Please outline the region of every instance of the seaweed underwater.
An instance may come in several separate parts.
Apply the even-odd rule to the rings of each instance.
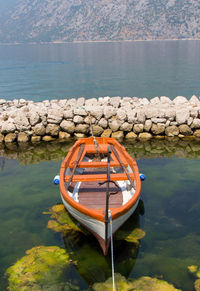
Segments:
[[[137,278],[148,277],[172,283],[180,290],[199,290],[199,279],[198,274],[191,266],[199,268],[199,246],[200,240],[199,227],[199,207],[198,188],[200,146],[196,143],[190,144],[186,142],[179,145],[161,141],[145,143],[126,143],[128,151],[136,157],[140,166],[147,176],[147,182],[143,183],[142,196],[145,207],[145,214],[132,217],[126,225],[117,232],[114,239],[115,263],[115,271],[121,275],[119,281],[130,286]],[[56,168],[59,168],[60,160],[66,153],[69,143],[47,145],[43,144],[33,148],[20,149],[16,152],[9,149],[3,152],[2,156],[7,155],[4,159],[0,180],[1,184],[1,216],[2,220],[1,231],[5,235],[1,237],[1,253],[4,257],[2,261],[4,266],[10,266],[22,259],[25,250],[31,250],[38,247],[44,248],[57,247],[64,251],[68,257],[67,263],[56,280],[58,284],[51,283],[58,290],[80,290],[101,288],[99,284],[105,284],[111,275],[110,259],[101,255],[95,239],[69,216],[62,205],[50,206],[59,200],[58,191],[50,185],[49,178],[54,176]],[[44,282],[42,277],[34,282],[36,290],[50,290],[51,286]],[[15,288],[10,282],[9,290],[24,290]],[[29,283],[25,280],[23,284],[27,288],[31,283],[31,278]],[[12,281],[11,274],[8,270],[6,277]],[[51,207],[49,211],[44,210],[44,206]],[[42,215],[42,211],[48,213],[48,215]],[[17,194],[13,196],[13,188]]]

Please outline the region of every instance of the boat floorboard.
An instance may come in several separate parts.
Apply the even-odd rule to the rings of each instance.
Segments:
[[[99,182],[82,182],[80,187],[79,190],[79,203],[89,208],[97,208],[97,209],[101,208],[105,208],[106,204],[106,188],[105,184],[101,186],[100,187]],[[110,195],[109,202],[109,207],[112,208],[117,208],[122,206],[122,193],[120,189],[115,186],[111,186],[113,185],[111,183],[110,189],[110,193],[118,191],[116,194]]]

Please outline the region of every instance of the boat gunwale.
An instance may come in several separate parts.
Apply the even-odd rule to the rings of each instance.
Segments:
[[[92,143],[93,138],[82,138],[77,141],[70,149],[66,157],[63,161],[61,165],[60,172],[60,191],[62,196],[64,200],[68,203],[74,208],[80,212],[94,219],[104,222],[105,218],[105,209],[90,209],[83,205],[77,202],[72,198],[69,195],[65,188],[65,169],[69,166],[70,160],[75,153],[75,152],[83,142],[86,146],[88,143]],[[120,154],[125,156],[127,160],[129,165],[133,171],[135,177],[136,187],[135,192],[132,198],[124,205],[120,207],[116,208],[111,208],[111,214],[113,220],[123,215],[131,209],[139,199],[141,188],[141,183],[138,168],[136,163],[134,159],[126,152],[125,148],[118,143],[115,139],[111,138],[95,138],[100,141],[104,144],[113,144],[117,150]],[[85,154],[85,149],[83,155]]]

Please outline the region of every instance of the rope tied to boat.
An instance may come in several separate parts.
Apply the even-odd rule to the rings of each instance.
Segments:
[[[91,115],[89,111],[88,113],[89,119],[91,132],[95,147],[97,152],[97,156],[101,159],[101,155],[98,148],[99,146],[95,136],[94,136],[92,123],[91,119]]]
[[[111,247],[111,258],[112,274],[112,279],[113,291],[117,290],[115,288],[115,283],[114,268],[114,257],[113,242],[113,237],[112,232],[113,234],[112,225],[112,217],[110,209],[108,212],[109,217],[110,229],[110,235],[111,241],[110,239]]]

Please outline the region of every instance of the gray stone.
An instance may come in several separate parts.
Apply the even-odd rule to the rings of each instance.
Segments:
[[[152,124],[151,130],[153,134],[158,135],[159,135],[165,132],[165,125],[161,123],[157,123],[159,124]]]
[[[62,99],[58,101],[59,106],[63,109],[64,108],[65,108],[67,104],[67,100],[66,99]]]
[[[144,126],[143,124],[134,124],[133,129],[133,130],[135,133],[139,133],[143,132]]]
[[[121,98],[122,97],[117,96],[115,97],[110,98],[109,102],[111,106],[116,107],[114,108],[118,108],[120,104]]]
[[[20,132],[18,135],[17,139],[18,143],[25,143],[29,141],[29,135],[28,135],[25,133],[24,132]]]
[[[96,119],[95,118],[91,116],[87,116],[84,120],[85,123],[90,125],[91,124],[89,123],[94,124],[96,123]]]
[[[184,124],[183,124],[179,126],[179,132],[184,135],[192,135],[192,131],[190,127],[188,125]]]
[[[129,132],[132,130],[133,126],[133,125],[127,122],[125,122],[120,126],[120,130],[124,131]]]
[[[56,139],[51,136],[46,135],[42,137],[42,140],[46,142],[54,141]]]
[[[34,143],[42,141],[41,140],[41,136],[37,136],[33,135],[31,138],[31,142]]]
[[[189,109],[185,108],[186,109],[178,110],[176,112],[176,120],[179,125],[182,124],[187,123],[187,121],[190,116],[190,114]]]
[[[4,135],[0,133],[0,142],[1,144],[4,140]]]
[[[159,109],[155,107],[149,106],[145,108],[145,115],[147,119],[155,118],[159,117]]]
[[[200,119],[196,118],[195,117],[192,124],[191,125],[192,130],[194,128],[195,129],[199,129],[200,127]]]
[[[130,132],[126,134],[125,138],[128,139],[136,139],[137,138],[137,134],[133,132]]]
[[[189,117],[187,121],[187,125],[190,126],[191,126],[192,122],[193,122],[193,118],[191,117]]]
[[[170,126],[165,129],[165,134],[170,137],[174,136],[178,136],[179,132],[179,128],[176,126]]]
[[[117,131],[112,133],[112,138],[119,139],[123,139],[124,138],[124,134],[123,131]]]
[[[29,117],[29,121],[31,125],[32,126],[33,126],[40,122],[41,120],[39,115],[38,112],[34,111],[33,111],[28,115]]]
[[[67,109],[69,110],[65,110],[64,109],[63,114],[64,119],[73,119],[74,115],[73,110],[71,109]]]
[[[75,116],[76,115],[83,116],[87,116],[87,113],[85,109],[81,108],[75,108],[74,111]]]
[[[145,98],[141,98],[139,99],[140,105],[148,105],[150,102],[146,97]]]
[[[127,116],[125,110],[124,111],[121,107],[119,110],[118,108],[117,114],[117,118],[120,120],[125,121]]]
[[[106,129],[106,131],[105,129],[101,135],[101,137],[110,137],[112,133],[112,130],[110,129]]]
[[[71,121],[67,120],[63,120],[60,125],[61,129],[66,132],[70,133],[74,133],[75,127],[74,123]]]
[[[84,106],[85,104],[85,98],[83,97],[81,97],[77,99],[77,106]]]
[[[138,138],[141,140],[148,140],[152,138],[152,134],[151,133],[143,132],[141,134],[140,132]]]
[[[138,110],[137,113],[137,121],[140,123],[144,124],[145,122],[145,114],[144,110]]]
[[[198,110],[194,108],[191,108],[190,111],[190,116],[194,118],[197,118],[198,116]]]
[[[93,125],[92,127],[93,131],[93,135],[96,136],[100,136],[103,132],[104,131],[102,127],[98,125]]]
[[[196,106],[200,106],[200,102],[199,98],[195,95],[194,95],[190,98],[189,103]]]
[[[135,123],[137,119],[136,116],[136,110],[132,110],[130,108],[127,112],[127,118],[129,123]]]
[[[166,107],[164,117],[171,120],[172,122],[174,120],[176,116],[176,112],[175,108],[171,107],[167,108]]]
[[[5,143],[11,143],[15,141],[17,137],[18,136],[14,133],[8,133],[4,138]]]
[[[53,109],[49,109],[48,111],[47,122],[50,123],[58,124],[62,121],[63,117],[63,111],[61,110]]]
[[[16,126],[15,125],[12,121],[8,119],[7,121],[2,122],[1,127],[1,132],[2,134],[11,133],[15,131],[16,130]]]
[[[92,106],[94,107],[90,108],[89,113],[90,111],[90,114],[98,120],[100,120],[104,113],[104,110],[102,106]]]
[[[169,97],[165,96],[161,96],[160,99],[161,103],[166,104],[171,104],[172,102],[172,101]]]
[[[14,117],[14,122],[17,130],[20,131],[22,131],[29,130],[31,127],[29,123],[28,118],[24,115],[23,115],[20,113],[19,112],[15,118]]]
[[[47,135],[56,136],[59,134],[60,126],[55,124],[48,124],[46,128],[46,133]]]
[[[118,131],[118,130],[120,126],[119,122],[117,122],[119,121],[115,119],[113,120],[110,122],[109,121],[109,126],[110,128],[113,132]]]
[[[144,126],[144,131],[149,132],[151,128],[152,124],[152,121],[150,120],[146,120]]]
[[[185,97],[181,96],[178,96],[173,100],[174,104],[178,105],[188,103],[188,101]]]
[[[67,105],[71,106],[69,107],[72,108],[76,106],[76,104],[77,100],[74,98],[70,98],[72,99],[67,100]]]
[[[7,101],[4,99],[0,99],[0,105],[2,105],[6,104]]]
[[[104,109],[104,115],[107,120],[113,116],[116,115],[117,111],[114,107],[110,106],[106,106]]]
[[[200,138],[200,129],[197,129],[196,131],[195,129],[194,136]],[[198,147],[199,149],[199,146]]]
[[[177,126],[179,124],[177,122],[173,121],[171,121],[170,124],[170,126]]]
[[[87,136],[83,133],[74,133],[74,137],[79,138],[83,138]]]
[[[106,127],[107,129],[108,123],[108,122],[105,118],[101,118],[98,123],[98,125],[105,129]]]
[[[150,102],[152,104],[156,104],[160,103],[160,101],[159,97],[155,97],[151,99]]]
[[[166,123],[167,119],[166,121],[166,118],[151,118],[152,123],[157,123],[155,124],[160,123]]]
[[[42,123],[38,123],[40,124],[37,124],[32,128],[35,135],[44,135],[46,133],[46,129],[44,125]]]
[[[59,134],[59,139],[61,140],[65,140],[70,138],[71,136],[69,133],[60,131]]]
[[[85,106],[96,106],[98,102],[96,98],[92,98],[85,100]]]
[[[83,123],[84,122],[84,118],[81,116],[75,115],[73,119],[73,122],[79,124],[79,123]]]
[[[77,124],[74,131],[77,133],[84,133],[84,134],[88,133],[89,127],[89,125],[87,124]]]

